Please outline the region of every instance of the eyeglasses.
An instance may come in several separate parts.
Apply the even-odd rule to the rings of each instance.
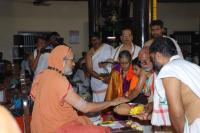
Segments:
[[[63,59],[64,60],[68,60],[75,61],[74,58],[69,58],[65,56]]]

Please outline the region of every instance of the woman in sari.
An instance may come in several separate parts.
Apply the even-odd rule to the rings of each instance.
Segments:
[[[125,50],[119,53],[119,63],[114,65],[112,70],[110,79],[107,91],[105,100],[108,101],[118,97],[123,97],[121,96],[129,95],[136,86],[138,81],[138,78],[134,71],[133,67],[131,63],[131,55],[129,51]]]

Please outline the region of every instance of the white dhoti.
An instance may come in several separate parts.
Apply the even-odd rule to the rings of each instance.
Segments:
[[[103,89],[105,90],[99,91],[97,92],[93,91],[93,102],[103,102],[105,98],[106,92],[107,89]]]
[[[106,92],[108,85],[102,81],[92,77],[91,80],[91,86],[93,93],[93,102],[100,102],[104,101],[106,93]]]
[[[107,44],[103,44],[103,46],[96,51],[92,57],[92,59],[93,71],[94,71],[99,74],[101,74],[110,73],[111,69],[111,66],[109,66],[106,68],[101,68],[99,67],[99,63],[104,61],[108,59],[113,56],[114,49],[113,47]],[[96,102],[100,102],[104,101],[105,96],[107,87],[108,85],[102,81],[93,77],[91,77],[91,86],[93,93],[93,101]]]
[[[199,133],[200,131],[200,118],[196,118],[198,119],[195,119],[193,123],[190,125],[188,123],[187,118],[186,120],[184,129],[184,133]]]

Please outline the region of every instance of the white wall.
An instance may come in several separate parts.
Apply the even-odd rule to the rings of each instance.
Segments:
[[[62,1],[56,2],[48,2],[53,4],[49,6],[33,6],[32,1],[34,0],[0,0],[0,51],[3,51],[4,55],[4,58],[12,60],[12,55],[11,50],[13,43],[13,35],[20,31],[56,31],[61,34],[61,36],[65,38],[65,42],[68,42],[68,34],[69,30],[78,30],[80,35],[80,44],[76,44],[70,45],[74,51],[76,58],[80,57],[82,51],[87,50],[88,44],[88,6],[87,2],[60,2]]]
[[[11,60],[12,56],[11,50],[13,43],[13,35],[20,31],[56,31],[60,33],[64,38],[66,43],[68,40],[68,34],[69,30],[79,30],[80,34],[80,44],[76,44],[72,45],[76,58],[78,58],[83,50],[87,50],[88,46],[88,6],[87,2],[66,2],[62,1],[54,2],[49,6],[33,6],[32,1],[34,0],[0,0],[0,51],[4,51],[4,58]],[[199,30],[200,16],[200,3],[193,3],[189,4],[187,3],[158,3],[158,18],[162,19],[165,23],[165,25],[168,29],[169,34],[176,30],[180,31],[189,30],[195,30],[195,31]]]
[[[165,25],[168,29],[168,33],[170,34],[174,32],[172,31],[199,31],[200,21],[200,3],[158,3],[158,18],[164,21]]]

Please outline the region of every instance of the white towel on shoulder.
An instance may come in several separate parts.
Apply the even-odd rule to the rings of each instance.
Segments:
[[[200,98],[200,84],[199,86],[200,80],[200,67],[197,65],[190,62],[184,60],[179,57],[181,56],[176,55],[174,56],[172,56],[169,62],[165,65],[163,67],[160,71],[155,81],[154,101],[154,106],[151,123],[154,125],[160,126],[161,125],[165,126],[167,125],[171,125],[169,117],[168,106],[165,93],[165,90],[162,83],[162,78],[170,77],[174,77],[178,79],[185,84]]]

